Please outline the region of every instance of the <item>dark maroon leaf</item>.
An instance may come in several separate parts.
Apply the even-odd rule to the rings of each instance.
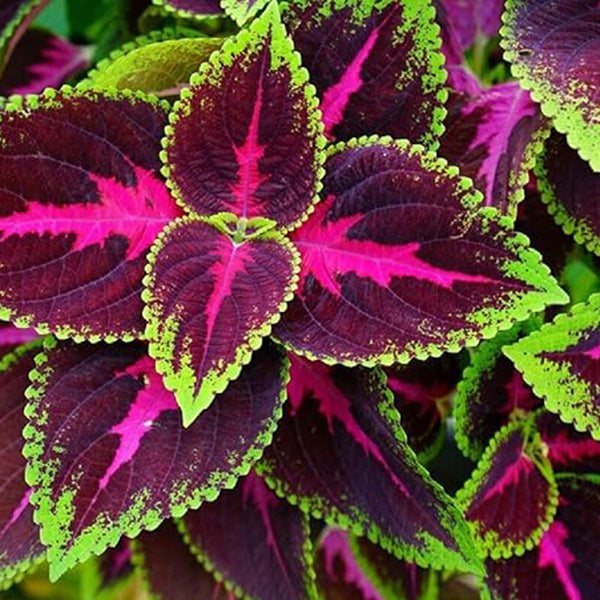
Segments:
[[[176,13],[181,16],[188,17],[201,18],[221,15],[223,11],[221,10],[220,0],[151,0],[156,4]]]
[[[313,552],[309,531],[308,517],[287,502],[277,497],[256,474],[252,473],[239,481],[234,491],[223,491],[216,502],[204,504],[200,510],[188,512],[183,521],[187,540],[193,551],[210,571],[214,571],[242,595],[256,599],[303,600],[314,598],[316,593],[312,568]]]
[[[162,228],[180,213],[159,175],[160,139],[167,121],[164,105],[133,94],[64,89],[60,91],[49,90],[38,98],[27,100],[0,115],[0,206],[0,318],[36,328],[40,333],[52,332],[61,337],[96,339],[139,336],[143,330],[141,286],[147,252]]]
[[[501,333],[492,340],[484,342],[472,353],[471,364],[464,372],[463,378],[458,387],[454,403],[455,428],[457,443],[464,455],[475,461],[479,458],[496,432],[515,418],[523,416],[542,405],[542,401],[534,395],[510,360],[503,355],[502,348],[520,337],[538,328],[541,324],[538,319],[533,318],[526,322],[515,325],[510,331]]]
[[[436,21],[440,27],[440,35],[442,39],[442,51],[446,60],[446,65],[453,66],[461,64],[464,58],[461,43],[458,34],[451,22],[449,12],[446,7],[444,0],[433,0],[432,3],[436,11]]]
[[[44,548],[40,543],[38,529],[33,520],[33,507],[29,504],[30,490],[24,479],[25,461],[21,454],[24,442],[21,432],[26,422],[23,412],[26,402],[25,391],[29,383],[28,373],[34,368],[34,356],[39,353],[41,343],[33,342],[16,349],[14,353],[5,355],[0,363],[0,452],[0,589],[6,588],[32,566],[43,558]]]
[[[360,568],[349,544],[349,533],[338,529],[327,529],[319,544],[316,555],[315,564],[318,590],[324,600],[384,600],[371,582]]]
[[[0,323],[0,357],[1,357],[15,349],[18,346],[30,342],[40,336],[32,329],[21,329],[7,323]]]
[[[170,521],[166,521],[157,530],[140,534],[133,543],[135,553],[138,558],[138,570],[142,573],[154,600],[180,600],[189,598],[195,600],[234,600],[234,594],[226,590],[223,584],[216,581],[211,574],[202,567],[184,542],[175,525]]]
[[[48,87],[56,88],[87,66],[87,59],[82,49],[61,38],[41,29],[29,29],[19,41],[6,68],[2,74],[0,81],[0,94],[7,96],[14,94],[38,94]]]
[[[238,476],[245,475],[270,441],[277,420],[280,416],[284,382],[287,372],[281,352],[268,344],[254,354],[253,359],[240,376],[191,427],[184,429],[174,396],[165,389],[143,344],[91,344],[57,343],[53,340],[47,343],[45,355],[38,357],[26,413],[30,421],[24,431],[27,442],[24,453],[28,461],[26,481],[35,488],[32,498],[43,541],[47,546],[51,577],[55,579],[76,563],[117,543],[123,534],[134,537],[143,529],[153,529],[168,516],[181,516],[190,508],[196,508],[205,500],[214,500],[222,488],[232,488]]]
[[[547,447],[548,458],[555,473],[571,472],[588,473],[600,473],[600,442],[594,440],[586,433],[577,432],[571,425],[563,423],[556,415],[546,411],[541,411],[536,417],[536,427],[539,431],[542,439]]]
[[[18,40],[25,32],[29,24],[51,0],[2,0],[0,7],[0,73],[10,57]]]
[[[410,449],[383,375],[377,371],[330,367],[293,356],[287,404],[273,441],[259,466],[269,485],[303,510],[369,538],[397,555],[424,565],[454,565],[464,570],[479,569],[465,523],[454,502],[429,476]]]
[[[164,158],[170,185],[181,204],[197,214],[212,215],[223,212],[233,213],[241,219],[268,218],[286,229],[297,225],[316,198],[323,159],[322,150],[325,142],[314,89],[308,82],[308,73],[303,69],[280,20],[275,2],[249,28],[227,42],[192,76],[190,89],[184,90],[170,117],[171,124],[167,129]]]
[[[583,159],[588,160],[595,172],[600,170],[600,106],[597,101],[600,90],[600,70],[597,58],[600,50],[600,6],[597,0],[508,0],[503,18],[502,39],[501,44],[505,50],[504,57],[511,65],[512,74],[518,79],[521,87],[531,91],[532,98],[540,104],[545,115],[552,119],[554,128],[567,136],[569,145],[578,150]]]
[[[461,373],[456,356],[448,355],[438,359],[430,359],[424,362],[414,361],[407,365],[387,368],[388,384],[394,395],[394,403],[401,416],[403,428],[406,432],[409,444],[418,455],[421,462],[427,462],[437,454],[446,439],[446,418],[450,411],[450,401]]]
[[[98,560],[99,571],[101,576],[101,582],[100,589],[106,589],[126,579],[133,571],[131,544],[126,538],[122,538],[119,542],[116,547],[108,549]]]
[[[504,0],[441,0],[445,9],[447,19],[458,36],[463,50],[472,46],[477,38],[490,38],[497,35],[501,22],[501,15],[503,11]]]
[[[452,164],[459,166],[462,174],[472,178],[477,188],[484,193],[486,206],[495,206],[503,213],[515,218],[517,205],[524,197],[524,186],[529,178],[529,173],[550,131],[550,124],[542,115],[537,105],[530,99],[529,94],[513,82],[489,87],[476,96],[460,102],[459,111],[451,105],[448,117],[445,122],[446,130],[440,142],[439,154],[447,159]]]
[[[341,3],[336,0],[288,0],[283,7],[283,18],[320,97],[326,135],[331,139],[345,140],[365,134],[387,134],[432,146],[436,145],[443,128],[445,92],[443,85],[446,77],[437,26],[434,22],[434,10],[429,0],[385,0],[376,3],[353,0]]]
[[[507,598],[534,600],[584,600],[596,598],[600,582],[598,567],[600,559],[600,547],[597,542],[600,525],[600,481],[597,474],[563,476],[559,478],[560,501],[556,518],[537,547],[521,556],[499,561],[487,561],[487,583],[495,600],[503,600]]]
[[[505,558],[521,554],[537,545],[543,534],[551,524],[556,512],[558,493],[552,467],[545,454],[546,449],[530,418],[527,422],[516,421],[502,428],[491,441],[470,478],[457,494],[457,501],[464,511],[480,550],[494,559]]]
[[[519,205],[517,220],[515,227],[529,237],[532,246],[541,253],[545,264],[549,266],[554,276],[559,278],[566,264],[569,252],[573,249],[574,243],[572,238],[565,234],[563,230],[556,224],[543,203],[535,183],[530,183],[525,190],[525,200]]]
[[[455,168],[405,141],[363,139],[334,147],[329,156],[322,200],[304,225],[291,235],[303,259],[297,296],[273,331],[277,338],[299,352],[321,360],[351,364],[404,363],[473,345],[550,304],[564,304],[568,299],[539,260],[539,254],[528,248],[526,239],[512,230],[512,226],[493,209],[480,209],[481,198]]]
[[[156,368],[163,376],[165,386],[174,392],[181,410],[184,426],[188,426],[212,402],[215,395],[224,391],[231,380],[236,378],[286,306],[296,288],[299,257],[291,243],[279,233],[271,230],[254,239],[238,241],[203,218],[191,216],[176,221],[162,232],[148,257],[147,276],[144,280],[145,289],[142,297],[146,305],[144,316],[148,322],[146,330],[150,355],[157,360]]]
[[[596,254],[600,254],[600,174],[594,172],[586,161],[581,159],[575,150],[569,147],[566,137],[554,132],[549,139],[535,169],[542,200],[546,205],[555,222],[568,234],[573,236],[577,242]]]
[[[400,560],[364,538],[353,538],[351,545],[359,564],[363,569],[384,598],[400,598],[408,600],[418,600],[432,598],[438,598],[437,577],[435,570],[421,568],[415,564]]]

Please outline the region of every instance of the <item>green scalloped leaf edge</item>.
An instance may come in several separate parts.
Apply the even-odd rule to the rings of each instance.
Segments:
[[[212,13],[202,14],[182,9],[179,9],[171,5],[168,0],[151,0],[153,5],[158,7],[166,12],[182,18],[199,21],[204,21],[209,19],[214,20],[222,18],[225,14],[218,14]]]
[[[419,144],[412,144],[407,140],[375,135],[356,138],[329,146],[327,150],[327,158],[348,148],[359,148],[377,144],[408,150],[411,155],[418,154],[426,168],[433,168],[442,174],[457,179],[459,188],[465,192],[463,200],[464,211],[459,222],[467,229],[475,218],[480,218],[483,225],[493,222],[502,227],[503,233],[513,234],[505,248],[518,250],[522,263],[509,263],[504,267],[509,274],[525,272],[530,276],[526,283],[539,285],[545,291],[533,291],[509,311],[510,316],[506,318],[507,310],[491,309],[482,309],[471,314],[470,319],[486,324],[477,335],[465,335],[460,331],[454,333],[446,343],[422,345],[416,342],[403,352],[390,352],[361,360],[339,359],[333,356],[322,356],[294,346],[273,336],[278,343],[294,353],[310,360],[332,365],[339,364],[350,367],[358,366],[373,367],[381,365],[390,366],[397,363],[407,364],[414,359],[423,360],[440,357],[444,353],[459,353],[462,349],[476,346],[482,341],[494,338],[498,333],[509,329],[517,322],[523,321],[552,304],[563,305],[569,303],[569,297],[559,285],[537,250],[530,246],[530,239],[524,234],[514,230],[514,224],[511,218],[502,214],[496,208],[483,206],[484,198],[482,193],[474,188],[471,178],[460,175],[459,169]],[[487,324],[494,315],[505,317],[494,325]]]
[[[465,457],[475,462],[479,460],[486,448],[477,445],[474,440],[470,439],[464,427],[468,419],[468,407],[475,395],[481,400],[479,385],[482,376],[489,373],[495,369],[497,360],[502,356],[502,348],[518,339],[521,335],[527,335],[540,327],[542,323],[541,317],[533,317],[526,321],[516,323],[510,330],[500,332],[495,338],[484,342],[472,352],[471,361],[463,371],[461,379],[457,386],[454,398],[453,414],[455,418],[455,438],[458,447]]]
[[[414,20],[421,26],[415,31],[415,36],[422,36],[421,40],[423,57],[428,63],[430,70],[427,74],[427,83],[430,88],[440,87],[435,96],[438,106],[434,107],[432,113],[432,121],[429,129],[425,136],[418,142],[430,150],[435,152],[439,147],[441,138],[445,131],[445,121],[447,114],[447,110],[445,106],[449,96],[448,88],[444,85],[449,75],[445,68],[446,58],[442,51],[441,27],[436,20],[436,8],[431,0],[327,0],[329,6],[322,8],[320,12],[325,17],[330,16],[335,9],[344,7],[350,4],[354,4],[353,14],[356,26],[361,26],[364,20],[375,10],[381,10],[393,3],[402,4],[404,17],[407,11],[412,11]],[[289,0],[284,0],[279,7],[283,15],[290,5]],[[311,0],[303,0],[307,5]]]
[[[600,418],[584,414],[573,407],[572,398],[589,398],[589,388],[586,383],[576,378],[568,369],[568,365],[541,359],[535,355],[542,347],[545,352],[562,351],[582,339],[577,335],[583,333],[584,329],[600,325],[600,294],[594,294],[587,301],[573,306],[570,313],[561,313],[550,323],[545,324],[542,328],[503,350],[505,355],[513,362],[527,384],[531,386],[537,396],[544,399],[545,407],[551,412],[557,414],[563,422],[571,424],[580,432],[588,432],[594,440],[600,441]]]
[[[12,585],[21,581],[27,574],[30,571],[39,565],[45,558],[43,554],[39,556],[7,566],[0,567],[0,591],[8,589]],[[37,339],[21,345],[17,347],[11,352],[3,356],[0,360],[0,373],[6,371],[24,355],[28,351],[35,348],[41,348],[43,343],[43,339]]]
[[[506,214],[512,219],[513,224],[516,222],[519,204],[525,199],[525,187],[529,181],[531,171],[534,167],[538,158],[544,150],[546,140],[550,137],[552,130],[552,123],[547,119],[541,116],[541,121],[539,126],[532,135],[531,139],[525,148],[523,155],[523,159],[516,172],[513,170],[509,173],[508,186],[510,191],[507,199],[508,205]]]
[[[242,26],[245,22],[254,17],[269,3],[269,0],[255,0],[253,5],[249,7],[247,5],[249,0],[220,0],[220,5],[226,15],[233,19],[236,22],[238,26]]]
[[[6,53],[12,38],[21,26],[26,26],[27,22],[33,20],[41,10],[43,10],[50,0],[31,0],[20,8],[4,30],[0,32],[0,75],[4,68],[6,60]]]
[[[210,559],[207,553],[197,544],[192,541],[188,530],[183,519],[176,520],[177,527],[190,551],[204,568],[208,572],[213,576],[218,583],[222,583],[225,589],[241,600],[257,600],[244,593],[243,588],[232,580],[225,577],[215,566]],[[307,569],[306,588],[308,595],[304,598],[299,600],[319,600],[320,598],[316,586],[316,573],[314,569],[314,565],[315,549],[311,539],[310,530],[310,518],[306,513],[301,513],[304,536],[303,555]]]
[[[76,88],[66,85],[58,89],[47,88],[39,95],[11,96],[4,108],[4,113],[17,112],[26,114],[39,108],[46,108],[61,107],[61,102],[56,98],[59,94],[64,95],[65,99],[76,97],[87,97],[93,99],[101,96],[105,98],[117,100],[142,101],[163,109],[166,113],[169,108],[168,102],[138,91],[124,90],[99,90],[95,88],[88,82],[82,82]],[[93,343],[103,342],[112,343],[119,341],[129,342],[142,338],[136,331],[125,331],[117,333],[97,334],[83,329],[79,330],[66,326],[52,327],[46,322],[35,324],[35,315],[15,317],[13,309],[2,305],[2,301],[0,297],[0,321],[8,321],[18,328],[33,328],[40,335],[53,335],[60,340],[71,339],[78,343],[86,341]],[[2,120],[2,112],[0,112],[0,124]]]
[[[51,373],[48,363],[48,353],[60,343],[52,337],[44,339],[43,351],[35,357],[36,368],[29,375],[31,383],[25,394],[28,400],[24,413],[30,421],[23,430],[25,443],[22,454],[27,461],[25,476],[26,482],[34,489],[29,503],[35,507],[34,520],[40,527],[40,539],[47,547],[47,557],[50,567],[50,579],[55,582],[64,572],[93,555],[100,555],[108,548],[114,548],[123,536],[134,538],[144,530],[155,530],[164,519],[156,509],[137,515],[135,506],[121,515],[129,518],[129,526],[121,527],[113,525],[108,532],[108,524],[97,523],[84,531],[93,533],[99,527],[105,534],[104,546],[92,542],[75,544],[66,556],[62,557],[52,545],[60,536],[61,524],[69,522],[70,498],[68,489],[58,500],[59,516],[53,514],[49,495],[43,486],[49,487],[57,468],[51,464],[46,464],[40,459],[44,451],[45,434],[34,426],[34,419],[43,424],[44,415],[37,413],[38,405],[45,392],[44,385]],[[248,474],[255,463],[259,461],[265,449],[272,441],[277,425],[283,414],[283,405],[287,398],[287,385],[290,379],[290,364],[287,356],[282,356],[282,388],[272,415],[267,422],[265,429],[246,452],[240,465],[227,473],[216,471],[212,473],[213,486],[190,490],[181,482],[170,491],[170,517],[180,518],[189,510],[197,509],[202,503],[215,501],[223,489],[233,489],[239,478]]]
[[[518,80],[521,87],[529,91],[533,100],[541,105],[541,109],[544,115],[552,119],[554,128],[561,133],[566,135],[569,146],[578,152],[582,159],[588,162],[594,171],[600,172],[600,125],[586,122],[581,114],[577,111],[576,102],[561,101],[561,95],[552,91],[551,86],[544,82],[536,81],[531,75],[527,66],[519,63],[519,53],[516,47],[513,28],[515,17],[511,11],[517,11],[524,0],[506,0],[500,30],[500,45],[504,51],[504,58],[510,65],[512,75]]]
[[[544,160],[546,148],[538,155],[537,160],[534,166],[534,171],[541,199],[555,222],[567,235],[572,236],[577,243],[583,246],[589,251],[600,256],[600,239],[590,226],[586,224],[583,220],[579,220],[570,215],[562,203],[558,201],[548,178],[548,171],[544,165]]]
[[[557,511],[559,499],[558,488],[551,465],[545,454],[545,445],[541,439],[540,435],[534,427],[533,419],[529,417],[528,421],[515,421],[501,428],[491,440],[470,477],[456,494],[457,504],[464,510],[477,491],[482,478],[487,474],[495,454],[505,437],[517,429],[523,429],[525,433],[525,444],[534,443],[539,452],[535,458],[530,456],[538,469],[549,483],[549,493],[547,510],[540,524],[525,541],[518,542],[511,540],[500,540],[492,531],[488,532],[482,537],[474,523],[468,521],[471,528],[473,538],[476,542],[482,558],[489,557],[495,560],[520,556],[537,546],[545,532],[550,526],[553,521]]]
[[[397,600],[400,598],[410,598],[409,593],[402,589],[402,596],[398,595],[399,591],[397,586],[392,585],[389,581],[384,581],[379,575],[369,559],[365,556],[356,540],[356,536],[348,535],[348,544],[351,552],[360,570],[365,576],[384,600]],[[418,600],[439,600],[440,594],[440,588],[436,572],[431,570],[426,575],[427,579],[426,586],[419,596]]]
[[[469,533],[469,529],[463,516],[440,484],[434,480],[419,462],[414,452],[408,444],[407,436],[401,425],[401,416],[395,406],[393,394],[387,385],[387,377],[381,369],[373,369],[372,376],[375,384],[380,387],[384,398],[378,407],[378,411],[390,427],[399,445],[403,446],[406,456],[414,469],[421,477],[424,484],[429,486],[436,497],[445,500],[450,513],[456,511],[454,515],[460,526],[456,528],[450,528],[442,515],[439,515],[441,524],[450,532],[458,548],[464,552],[464,556],[447,549],[438,541],[425,534],[422,538],[424,553],[413,546],[404,545],[385,535],[376,525],[370,524],[367,516],[362,515],[354,508],[349,509],[354,513],[352,517],[328,505],[322,497],[300,496],[291,491],[285,482],[274,477],[268,464],[260,461],[254,468],[277,495],[316,519],[323,520],[327,525],[340,528],[359,536],[367,537],[371,541],[399,559],[415,563],[424,568],[440,569],[454,567],[460,570],[477,574],[483,574],[484,568],[478,556]]]
[[[292,81],[297,85],[304,86],[305,97],[311,118],[307,126],[316,133],[317,147],[315,158],[315,169],[317,182],[312,200],[297,220],[286,226],[277,227],[283,233],[289,233],[306,221],[319,200],[319,194],[322,189],[322,181],[325,174],[324,164],[326,159],[325,149],[327,142],[324,131],[316,88],[309,82],[309,73],[302,65],[300,54],[294,48],[293,44],[282,23],[276,2],[272,1],[258,19],[254,20],[250,27],[242,30],[234,37],[228,39],[190,78],[190,86],[194,87],[210,79],[214,70],[223,68],[223,64],[234,58],[236,54],[245,49],[250,41],[265,37],[272,28],[271,56],[275,56],[280,62],[286,62],[292,76]],[[188,205],[176,182],[172,179],[167,150],[173,144],[174,126],[179,119],[179,113],[185,113],[189,109],[183,102],[191,97],[192,92],[187,88],[181,91],[179,100],[175,102],[169,115],[169,124],[165,128],[165,135],[161,141],[163,150],[159,153],[163,166],[161,171],[173,196],[180,207],[188,214],[194,214],[194,209]]]
[[[162,319],[161,315],[153,313],[150,304],[154,301],[152,287],[154,282],[153,269],[158,254],[162,251],[165,238],[180,226],[195,222],[206,223],[222,231],[218,223],[219,217],[202,217],[195,215],[188,215],[176,219],[161,232],[152,247],[147,257],[146,272],[143,283],[142,299],[144,303],[143,316],[147,324],[144,337],[149,341],[148,353],[155,361],[155,370],[161,375],[166,389],[174,393],[182,413],[184,427],[191,425],[201,412],[210,406],[216,395],[223,393],[231,382],[239,377],[244,366],[249,363],[254,352],[262,346],[264,339],[270,335],[272,328],[281,318],[294,296],[299,281],[300,267],[300,256],[294,245],[284,235],[273,229],[268,230],[255,239],[275,241],[288,250],[291,256],[292,275],[281,302],[272,314],[267,316],[262,325],[248,331],[245,343],[237,348],[234,362],[229,363],[223,372],[216,377],[210,372],[205,375],[203,381],[209,381],[212,385],[203,396],[189,396],[189,385],[182,387],[182,383],[189,383],[190,378],[195,379],[195,374],[190,372],[190,368],[186,366],[186,373],[176,373],[171,363],[172,353],[168,348],[164,348],[165,338],[159,339],[157,328]]]

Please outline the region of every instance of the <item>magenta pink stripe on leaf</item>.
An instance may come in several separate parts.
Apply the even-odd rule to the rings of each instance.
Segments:
[[[188,217],[176,222],[161,235],[150,256],[150,271],[144,282],[146,288],[143,297],[147,307],[144,314],[148,322],[146,335],[150,342],[150,353],[157,361],[157,368],[164,378],[166,387],[174,391],[182,411],[184,426],[189,425],[240,372],[282,311],[296,286],[297,257],[294,249],[284,237],[272,231],[254,239],[238,243],[211,223],[198,217]]]
[[[181,213],[160,177],[158,152],[166,117],[164,105],[127,94],[65,89],[58,91],[49,91],[34,101],[25,101],[21,110],[4,112],[0,117],[0,177],[4,183],[0,195],[0,292],[0,316],[59,336],[92,339],[140,336],[143,330],[141,286],[147,252],[162,228]]]
[[[19,41],[0,79],[0,94],[4,96],[15,94],[39,94],[47,87],[57,88],[86,67],[88,63],[88,58],[83,48],[74,45],[62,38],[40,29],[29,29]]]
[[[515,421],[501,429],[492,440],[480,460],[476,469],[456,497],[462,507],[482,550],[494,559],[507,558],[534,547],[548,528],[556,512],[557,498],[557,488],[551,464],[545,454],[545,447],[530,418],[527,422]]]
[[[191,79],[191,88],[183,93],[172,114],[172,124],[167,131],[166,161],[170,183],[181,203],[198,214],[205,215],[228,212],[242,218],[268,218],[285,228],[294,227],[315,200],[323,157],[321,151],[325,143],[321,133],[323,128],[314,91],[280,20],[276,4],[272,3],[248,29],[226,43]]]
[[[598,516],[598,504],[600,500],[600,480],[597,473],[561,475],[558,480],[560,497],[557,515],[537,546],[521,556],[516,556],[507,560],[487,561],[487,583],[494,599],[503,599],[511,596],[531,600],[586,600],[597,595],[599,577],[597,567],[600,558],[599,547],[596,541],[596,534],[600,527],[600,520]]]
[[[34,488],[32,499],[48,551],[51,575],[54,580],[74,564],[115,544],[124,534],[134,538],[142,529],[153,529],[164,519],[174,515],[181,516],[191,507],[197,508],[204,499],[214,499],[222,488],[232,486],[239,475],[245,474],[269,441],[281,409],[285,371],[284,356],[270,344],[257,351],[243,373],[191,427],[184,429],[174,395],[165,389],[143,344],[78,344],[49,340],[46,345],[45,359],[38,362],[37,374],[26,413],[30,421],[26,432],[27,480]]]
[[[429,477],[406,442],[406,437],[400,426],[400,419],[382,374],[377,371],[329,367],[292,356],[291,382],[288,387],[289,401],[273,441],[260,465],[260,471],[279,494],[291,496],[307,510],[366,535],[398,555],[409,556],[427,564],[454,564],[463,568],[479,570],[463,518],[452,501]]]
[[[431,354],[471,345],[507,324],[548,303],[563,303],[568,299],[528,247],[523,237],[514,233],[495,211],[478,211],[482,198],[454,168],[404,141],[362,139],[332,148],[326,167],[323,196],[314,213],[291,237],[302,257],[299,291],[274,331],[276,337],[299,352],[319,359],[352,364],[407,362],[414,357],[425,358]]]
[[[187,546],[174,523],[167,521],[154,531],[142,533],[133,543],[134,547],[134,553],[139,559],[141,565],[138,569],[146,582],[154,600],[180,600],[191,597],[191,591],[200,600],[235,600],[234,592],[228,592],[223,583],[218,583],[213,576],[198,561],[196,557]]]
[[[342,4],[334,0],[289,0],[284,3],[283,18],[321,99],[325,130],[329,139],[345,140],[365,134],[387,134],[434,146],[442,130],[443,106],[446,95],[443,86],[446,77],[434,13],[429,0],[386,0],[366,3],[359,0],[351,0]]]
[[[277,497],[256,474],[252,473],[240,480],[234,490],[223,492],[215,503],[205,504],[200,510],[189,512],[184,518],[183,522],[190,544],[198,553],[200,561],[210,565],[226,581],[248,597],[284,600],[309,600],[317,596],[312,571],[312,547],[307,516],[296,507]]]
[[[39,353],[41,344],[35,342],[18,348],[14,353],[5,355],[0,363],[0,463],[0,589],[7,588],[17,577],[43,558],[44,546],[40,543],[38,528],[33,519],[33,508],[29,503],[31,491],[24,478],[26,463],[21,453],[24,443],[21,432],[26,423],[23,410],[26,403],[25,392],[30,382],[28,375],[34,367],[34,356]]]

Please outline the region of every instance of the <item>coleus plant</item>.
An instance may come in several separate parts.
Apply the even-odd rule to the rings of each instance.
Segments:
[[[1,89],[16,94],[0,102],[0,317],[8,324],[0,330],[0,418],[5,425],[0,436],[0,585],[9,586],[45,558],[53,581],[74,568],[90,597],[111,597],[137,572],[155,598],[395,598],[487,597],[593,597],[597,552],[582,531],[598,522],[600,418],[598,297],[594,296],[544,324],[581,292],[567,272],[597,253],[596,81],[591,49],[599,40],[600,9],[594,2],[517,0],[464,4],[447,0],[309,0],[265,1],[160,0],[151,15],[171,25],[132,40],[98,63],[73,87],[59,85],[82,67],[91,54],[27,25],[48,2],[9,2],[0,12]],[[487,87],[499,71],[497,33],[504,10],[501,43],[516,79]],[[441,449],[455,446],[465,454],[464,477]]]

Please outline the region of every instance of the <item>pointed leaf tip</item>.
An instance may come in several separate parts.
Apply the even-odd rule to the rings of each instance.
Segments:
[[[545,325],[539,330],[505,348],[504,352],[522,374],[524,379],[544,402],[548,410],[559,415],[563,421],[573,424],[580,431],[588,431],[595,440],[600,441],[600,294],[594,294],[586,302],[575,305],[569,314],[559,314],[553,322]]]
[[[181,205],[189,212],[207,216],[229,211],[241,219],[268,218],[287,230],[297,227],[317,199],[324,160],[323,127],[316,94],[280,19],[277,4],[273,2],[267,10],[246,29],[227,41],[191,78],[191,86],[176,104],[170,116],[171,124],[163,141],[165,168],[169,184]]]
[[[296,287],[299,259],[293,245],[281,234],[272,230],[238,243],[207,219],[189,216],[176,221],[163,231],[149,255],[142,297],[145,303],[144,316],[147,320],[146,337],[149,341],[149,351],[167,388],[174,392],[182,412],[185,427],[190,426],[199,415],[210,406],[216,395],[225,391],[230,381],[235,380],[286,307]]]

